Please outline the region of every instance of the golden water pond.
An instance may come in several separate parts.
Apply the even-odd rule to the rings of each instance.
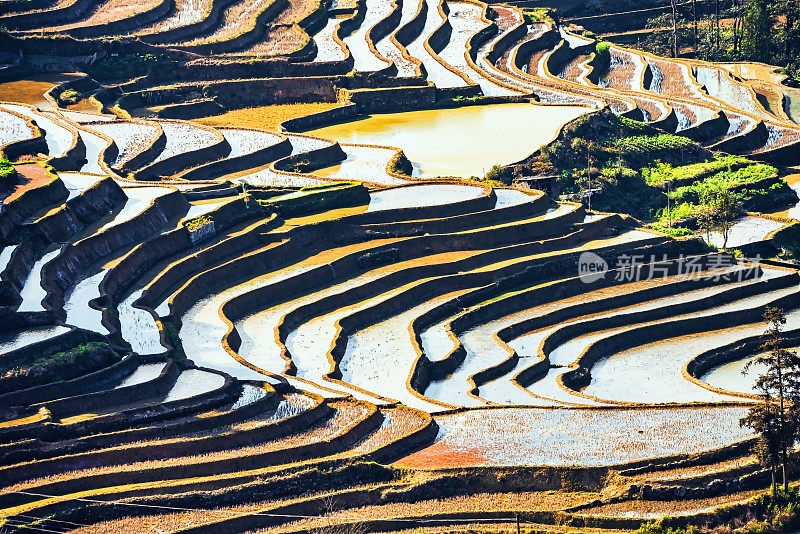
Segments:
[[[324,127],[308,132],[313,135],[334,139],[342,143],[386,145],[402,148],[414,167],[413,175],[426,177],[445,176],[482,176],[495,164],[506,164],[521,160],[551,140],[562,125],[587,112],[586,108],[571,106],[546,106],[523,103],[503,104],[370,115],[363,119]]]

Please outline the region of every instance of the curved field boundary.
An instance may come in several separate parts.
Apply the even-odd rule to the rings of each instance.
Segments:
[[[720,394],[763,400],[763,397],[754,394],[714,387],[699,378],[713,368],[757,354],[762,351],[764,340],[763,336],[752,336],[723,346],[714,348],[695,356],[686,362],[682,370],[683,377],[701,387]],[[800,345],[800,328],[784,332],[781,344],[782,348],[796,347]]]
[[[665,307],[640,312],[626,313],[610,317],[579,322],[564,326],[553,332],[542,341],[539,348],[539,357],[541,361],[549,361],[549,355],[554,349],[568,340],[587,334],[609,329],[638,324],[661,319],[665,319],[723,305],[740,298],[745,298],[758,294],[760,290],[769,291],[786,287],[797,282],[797,276],[788,276],[768,280],[761,284],[751,284],[744,286],[732,288],[698,301],[690,301]],[[621,404],[639,404],[609,401]]]
[[[384,73],[396,76],[398,72],[397,68],[393,61],[385,57],[376,49],[375,44],[392,33],[400,22],[402,15],[403,0],[392,0],[393,11],[387,17],[374,24],[367,32],[366,36],[369,49],[376,57],[389,63],[394,72],[387,70],[383,70]]]
[[[458,338],[460,334],[470,329],[484,318],[488,321],[523,310],[529,303],[531,296],[540,293],[546,294],[554,289],[552,285],[543,289],[528,291],[478,307],[464,315],[459,312],[465,307],[461,302],[443,306],[419,317],[412,327],[420,355],[409,381],[415,391],[423,395],[431,381],[444,379],[455,371],[463,362],[466,356],[465,348]],[[455,346],[443,359],[430,361],[421,349],[422,345],[420,334],[425,327],[435,324],[448,316],[453,316],[446,329]],[[633,247],[634,250],[660,254],[672,247],[671,243],[660,239],[653,239]],[[545,261],[539,269],[544,269],[546,273],[568,271],[577,256],[573,254],[564,260]],[[565,298],[577,294],[586,289],[585,284],[577,279],[571,278],[555,286],[561,289],[561,296]],[[614,245],[603,250],[600,255],[611,259],[621,251],[630,250],[632,246]],[[497,337],[504,342],[513,338],[512,332],[526,321],[498,331]],[[485,377],[478,375],[477,380],[473,379],[473,386],[477,387],[484,378],[491,378],[491,373]],[[561,240],[577,240],[577,231],[572,235]],[[509,288],[505,286],[495,290],[498,295]],[[479,295],[486,300],[490,299],[495,295]],[[467,303],[472,306],[480,304],[480,300]],[[516,354],[509,353],[511,358]],[[546,278],[546,274],[538,278]]]
[[[427,11],[427,4],[425,0],[418,0],[419,6],[415,15],[408,22],[391,33],[388,38],[397,48],[405,60],[410,62],[415,65],[415,71],[414,76],[420,78],[424,78],[423,67],[420,60],[410,55],[406,48],[407,45],[415,40],[421,33],[424,28]],[[410,2],[415,0],[403,0],[403,2]]]
[[[689,280],[677,282],[661,287],[638,291],[632,294],[606,298],[590,303],[570,307],[538,317],[524,320],[505,327],[497,332],[497,338],[506,343],[527,333],[580,317],[585,309],[587,314],[601,313],[616,307],[624,307],[663,297],[670,296],[680,293],[708,287],[717,283],[712,279]],[[548,355],[553,347],[545,347],[542,342],[537,350],[539,358],[535,363],[518,373],[513,379],[522,387],[526,388],[542,377],[550,367]],[[677,274],[677,263],[670,260],[667,264],[670,274]],[[650,273],[655,269],[661,269],[661,263],[657,263],[647,267]],[[566,295],[573,295],[577,294],[574,289]],[[600,287],[609,287],[608,282]]]
[[[180,365],[172,360],[168,360],[167,364],[159,376],[152,380],[138,384],[114,389],[109,389],[58,398],[54,400],[31,405],[31,409],[38,409],[44,406],[56,416],[63,416],[84,413],[88,411],[101,409],[105,407],[137,402],[147,398],[158,398],[167,394],[174,384],[181,371]]]
[[[53,6],[56,2],[56,0],[5,0],[0,6],[0,15],[11,15],[16,13],[14,12],[24,12],[36,10],[45,10]]]
[[[276,17],[279,13],[289,7],[289,0],[272,0],[268,5],[264,6],[260,12],[253,17],[250,26],[232,38],[220,41],[195,44],[188,44],[172,43],[168,45],[173,48],[202,55],[210,55],[236,51],[255,43],[264,37],[269,21]]]
[[[78,392],[89,392],[103,388],[118,381],[131,374],[140,364],[140,358],[135,353],[129,353],[117,363],[89,374],[71,380],[52,383],[16,392],[18,395],[8,395],[7,401],[16,405],[28,407],[33,405],[33,401],[46,406],[48,401],[57,399]],[[17,426],[5,428],[0,434],[0,441],[5,443],[29,439],[44,439],[51,441],[63,439],[71,434],[72,429],[66,430],[64,425],[47,422],[31,427]],[[98,335],[95,341],[102,341],[102,336]],[[10,463],[4,459],[4,463]]]
[[[189,254],[196,247],[191,241],[187,230],[182,227],[140,244],[116,266],[110,270],[103,282],[104,293],[112,297],[115,302],[134,284],[136,279],[160,262],[176,254],[186,255],[161,272],[148,284],[142,297],[142,303],[150,303],[151,299],[160,295],[183,279],[189,278],[201,270],[211,267],[231,254],[242,253],[257,245],[263,246],[267,244],[259,241],[258,236],[282,224],[283,220],[273,213],[261,224],[244,233],[231,235],[212,245],[201,245],[197,253]],[[221,225],[217,232],[223,231],[225,227]],[[265,215],[269,212],[265,212],[258,215]]]
[[[574,58],[588,53],[595,49],[595,42],[572,49],[565,39],[560,44],[545,57],[544,66],[545,74],[554,80],[559,80],[571,88],[586,87],[582,84],[560,78],[553,73],[559,72]],[[635,107],[630,111],[643,110],[637,100],[655,104],[655,109],[659,107],[654,103],[659,103],[667,108],[667,113],[659,116],[659,120],[650,121],[657,124],[664,120],[669,121],[669,114],[674,112],[669,104],[665,99],[646,94],[644,84],[645,68],[640,79],[636,82],[640,91],[628,90],[613,88],[598,89],[593,91],[598,95],[606,95],[606,97],[598,96],[607,100],[607,95],[611,95],[629,102]],[[627,49],[621,49],[624,53],[637,54]],[[661,124],[669,126],[670,122],[666,122]],[[639,118],[634,120],[643,120],[643,116]],[[623,117],[628,115],[624,112]]]
[[[31,136],[30,138],[10,142],[0,146],[0,156],[12,161],[17,159],[24,155],[35,155],[41,153],[46,154],[48,150],[45,138],[44,131],[36,125],[34,121],[28,117],[8,109],[3,109],[2,112],[13,115],[25,121],[26,125],[30,130]]]
[[[748,153],[764,145],[768,138],[769,134],[765,123],[759,120],[749,129],[741,133],[714,144],[709,147],[713,150],[722,151],[732,153]]]
[[[723,137],[727,133],[730,123],[724,112],[718,111],[713,118],[700,122],[681,131],[679,134],[701,144],[705,144],[712,140]]]
[[[60,24],[73,22],[81,19],[102,3],[102,0],[74,0],[67,5],[39,11],[33,11],[4,16],[3,19],[3,26],[10,30],[31,30],[39,27],[52,26]]]
[[[675,97],[671,97],[671,100],[685,104],[700,105],[706,107],[710,107],[706,104],[701,102],[693,101],[689,101],[683,98]],[[724,109],[735,109],[728,106],[728,105],[711,96],[707,96],[710,102],[717,102]],[[745,112],[736,109],[736,113],[741,113],[757,121],[761,118],[751,117]],[[701,91],[704,88],[692,77],[692,81]],[[645,53],[633,52],[631,53],[636,53],[646,58],[649,57],[655,57]],[[783,157],[790,157],[789,155],[792,151],[788,151],[784,153],[777,153]],[[682,60],[677,60],[680,62],[692,66],[694,63]],[[717,68],[711,64],[707,64],[712,68]],[[619,47],[622,49],[627,51],[631,51],[625,48]],[[518,75],[521,73],[524,77],[524,73],[519,72],[520,73],[514,73]],[[519,62],[517,59],[517,66],[519,69]],[[706,64],[703,62],[694,62],[701,64]],[[737,141],[733,144],[739,143],[741,141]],[[748,152],[752,152],[752,149],[746,151]],[[636,96],[640,96],[637,92]],[[550,73],[549,76],[553,76]],[[793,126],[788,126],[791,128]],[[635,93],[631,93],[632,95]]]
[[[118,169],[120,173],[127,174],[133,169],[145,166],[154,160],[163,149],[166,143],[166,137],[161,126],[158,122],[132,119],[127,119],[126,122],[144,125],[155,128],[157,132],[156,136],[149,145],[128,160]],[[109,144],[100,152],[101,167],[108,172],[112,169],[111,165],[115,162],[119,155],[120,149],[113,137],[103,132],[92,129],[93,123],[88,123],[80,126],[84,129],[109,141]],[[96,125],[101,126],[110,124],[114,125],[118,123],[115,122],[101,122]]]
[[[244,233],[236,233],[213,245],[192,243],[189,232],[184,225],[143,242],[138,245],[118,263],[110,269],[101,284],[101,293],[110,296],[115,303],[142,275],[159,263],[177,254],[186,254],[180,261],[204,263],[216,261],[237,251],[245,250],[252,245],[259,244],[256,236],[265,233],[281,224],[282,220],[268,209],[248,209],[242,199],[236,199],[206,213],[215,223],[216,235],[247,221],[264,216],[263,222]],[[178,267],[177,263],[158,274],[154,281]],[[169,279],[164,287],[174,284],[177,280]],[[198,248],[195,254],[189,254],[194,248]],[[192,268],[187,270],[185,274],[193,272]]]
[[[354,468],[348,467],[353,461],[370,460],[377,458],[391,458],[395,453],[401,454],[433,439],[437,430],[436,422],[428,414],[419,413],[423,423],[414,430],[368,452],[353,454],[349,451],[318,459],[302,461],[294,467],[284,467],[251,470],[245,473],[223,474],[218,478],[213,480],[209,477],[202,481],[175,481],[179,484],[170,488],[171,493],[183,490],[223,489],[225,494],[229,493],[228,486],[239,481],[247,482],[249,488],[260,492],[276,484],[292,483],[305,485],[304,481],[308,481],[308,485],[315,485],[316,475],[311,474],[309,479],[309,473],[317,473],[321,470],[325,471],[340,470],[347,476],[346,472]],[[160,497],[149,498],[142,496],[134,502],[157,504]],[[267,481],[263,483],[248,482],[257,476],[267,476]],[[180,499],[182,504],[191,505],[195,497]],[[376,481],[385,481],[385,476],[379,470]],[[226,479],[226,486],[221,486],[216,481],[223,477]],[[150,492],[125,492],[124,493],[146,495]],[[401,491],[395,495],[401,500],[406,493]],[[320,497],[316,496],[302,501],[318,501]],[[366,481],[375,478],[367,473]],[[357,471],[364,474],[362,468],[356,467]],[[106,512],[99,512],[102,516],[107,517]],[[71,517],[69,519],[83,520],[84,519]],[[364,480],[363,476],[357,476],[359,480]],[[403,407],[403,410],[417,411]],[[92,507],[93,514],[98,507]],[[298,470],[303,470],[298,474],[294,474]],[[352,492],[345,490],[347,494]]]
[[[669,97],[674,101],[692,105],[700,105],[704,107],[711,107],[716,113],[720,110],[730,110],[753,119],[757,122],[762,120],[762,118],[751,115],[746,112],[734,107],[723,101],[715,97],[709,95],[704,86],[697,82],[694,72],[693,67],[700,65],[716,69],[725,69],[712,63],[700,60],[687,60],[679,58],[670,58],[669,61],[679,63],[687,66],[689,70],[690,80],[693,85],[700,91],[705,94],[709,101],[717,104],[717,106],[710,106],[702,102],[689,100],[677,97]],[[755,102],[765,113],[769,113],[758,100],[751,86],[746,88],[753,97]],[[792,123],[788,123],[782,122],[776,119],[775,123],[791,129],[796,129],[799,127]],[[646,58],[652,58],[658,61],[664,59],[645,52],[636,52]],[[741,84],[736,79],[730,76],[731,81]],[[778,151],[782,148],[777,147],[769,152]],[[775,152],[783,157],[781,152]],[[770,123],[774,121],[766,121]]]
[[[16,450],[3,456],[4,464],[42,461],[64,456],[92,456],[96,454],[104,454],[118,449],[121,444],[132,443],[129,447],[142,447],[135,442],[147,441],[152,434],[157,439],[175,439],[175,432],[188,433],[203,432],[206,425],[216,421],[237,421],[250,412],[234,410],[224,412],[219,416],[211,416],[207,422],[203,419],[144,427],[140,425],[167,419],[189,416],[202,411],[215,409],[236,399],[242,389],[238,381],[223,373],[215,372],[226,377],[223,385],[219,388],[183,399],[162,404],[156,410],[128,409],[86,421],[70,424],[53,425],[45,435],[50,443],[44,447]],[[81,396],[91,403],[99,399],[106,401],[103,407],[114,406],[114,402],[109,403],[103,397],[121,390],[108,390]],[[154,396],[136,398],[135,403],[145,399],[156,399],[169,392],[156,391]],[[263,402],[259,407],[264,408]]]
[[[211,462],[147,469],[146,478],[141,476],[142,472],[129,472],[111,473],[116,480],[127,479],[145,479],[143,484],[151,484],[157,480],[160,472],[166,470],[168,474],[177,469],[207,472],[193,477],[209,477],[212,469],[216,467],[218,471],[212,475],[218,478],[242,478],[239,473],[250,468],[253,463],[243,463],[251,460],[263,464],[270,464],[267,468],[262,467],[257,470],[263,472],[285,471],[283,464],[290,463],[313,466],[328,467],[335,467],[342,464],[342,460],[338,459],[320,461],[315,459],[330,457],[343,449],[350,448],[367,434],[375,431],[383,418],[379,411],[373,406],[368,406],[366,415],[361,417],[336,435],[318,442],[300,446],[293,449],[279,449],[251,456],[228,458]],[[113,483],[109,488],[108,474],[90,475],[88,483],[93,485],[97,479],[104,481],[95,485],[97,491],[82,491],[87,486],[79,486],[77,496],[92,494],[104,494],[110,490],[119,496],[120,490],[123,494],[134,495],[143,491],[123,488],[126,483]],[[52,499],[21,507],[28,511],[34,510],[38,513],[52,514],[69,509],[72,503],[66,502],[61,499]],[[309,430],[309,420],[299,425],[297,415],[280,421],[275,425],[291,428],[278,430],[282,435]],[[316,417],[320,421],[329,416],[332,410],[327,403],[321,403],[321,407],[327,411]],[[71,479],[55,485],[61,490],[81,480]],[[165,473],[166,478],[172,477],[180,485],[187,485],[179,478]],[[349,403],[364,405],[359,401],[349,401]],[[310,421],[311,426],[317,421]],[[297,453],[292,455],[294,449]]]
[[[424,67],[419,59],[415,58],[409,54],[406,48],[411,42],[420,37],[425,25],[428,8],[426,0],[419,0],[419,7],[414,17],[407,23],[395,31],[390,37],[407,59],[409,59],[417,64],[417,76],[425,77]],[[412,0],[403,0],[406,1],[414,1]]]
[[[349,337],[359,330],[377,321],[385,319],[401,310],[405,311],[433,297],[464,288],[474,288],[469,298],[482,298],[502,287],[508,288],[533,280],[537,280],[559,271],[576,262],[578,254],[568,252],[549,256],[552,260],[539,262],[527,260],[517,261],[509,265],[488,271],[463,273],[444,276],[423,282],[391,298],[342,318],[336,322],[336,337],[328,354],[332,370],[323,378],[335,383],[340,383],[356,389],[360,388],[343,382],[339,364],[345,354]],[[518,259],[521,255],[556,251],[565,238],[550,239],[508,247],[518,251]],[[610,247],[618,252],[621,247],[615,245]],[[508,252],[500,249],[494,252]],[[363,389],[365,393],[374,394]]]
[[[247,250],[255,244],[260,244],[259,238],[282,223],[282,219],[268,210],[248,208],[242,198],[226,203],[207,214],[215,223],[215,235],[255,217],[265,216],[264,222],[243,233],[235,233],[210,246],[200,245],[195,254],[189,254],[196,246],[184,225],[160,235],[139,245],[106,273],[99,285],[101,299],[107,298],[102,309],[103,321],[110,333],[108,337],[123,345],[127,345],[121,334],[116,308],[125,292],[139,280],[143,274],[160,262],[180,254],[185,255],[159,274],[145,286],[142,296],[133,303],[134,307],[149,312],[159,330],[161,344],[165,347],[172,346],[160,320],[152,307],[148,306],[148,295],[156,288],[190,277],[192,273],[204,268],[237,251]]]
[[[433,31],[424,41],[423,46],[433,59],[439,63],[444,68],[457,76],[463,80],[466,87],[471,88],[476,92],[480,92],[480,87],[477,82],[473,81],[464,73],[452,67],[438,55],[447,45],[450,39],[452,32],[452,27],[448,16],[450,12],[445,0],[440,0],[437,5],[438,11],[443,20],[442,24]]]
[[[161,19],[174,9],[174,0],[159,0],[158,4],[149,9],[124,18],[111,21],[106,23],[80,27],[57,31],[57,33],[69,35],[78,39],[88,39],[97,37],[123,34],[140,27],[148,25]]]
[[[305,44],[299,49],[288,55],[287,59],[294,61],[311,61],[315,52],[314,42],[312,36],[323,28],[327,22],[329,14],[326,1],[319,1],[316,8],[299,20],[294,22],[297,26],[306,36]]]
[[[671,337],[711,331],[742,324],[746,324],[761,321],[764,309],[768,306],[775,306],[787,309],[793,309],[800,305],[800,294],[793,294],[776,299],[765,305],[750,309],[727,312],[705,317],[703,322],[693,318],[676,320],[637,328],[599,340],[585,349],[575,362],[576,368],[558,377],[559,384],[574,391],[574,394],[602,402],[626,404],[620,401],[598,399],[579,391],[591,381],[591,367],[598,361],[611,353]]]
[[[73,89],[79,92],[96,89],[99,87],[98,83],[87,75],[82,75],[74,79],[67,80],[56,85],[47,90],[43,96],[52,106],[54,114],[61,120],[63,125],[72,131],[77,137],[76,142],[64,156],[59,159],[65,159],[69,154],[70,158],[62,163],[58,158],[51,159],[49,163],[59,170],[79,170],[82,163],[86,161],[86,146],[80,136],[80,131],[76,123],[62,113],[64,111],[57,96],[69,89]],[[74,169],[71,165],[75,165]]]
[[[319,64],[334,67],[341,65],[346,69],[344,72],[334,72],[337,74],[345,74],[353,69],[354,64],[354,60],[350,51],[344,42],[342,35],[344,35],[342,27],[344,20],[337,23],[332,35],[332,39],[340,48],[345,56],[343,60],[337,61],[317,61],[313,60],[309,63],[298,63],[298,65],[308,66]],[[319,53],[318,49],[315,44],[315,55]],[[332,10],[329,10],[327,14],[332,15]]]
[[[223,15],[225,10],[236,2],[236,0],[212,0],[211,9],[197,22],[177,27],[167,30],[150,33],[137,33],[137,37],[144,42],[155,45],[169,43],[175,43],[185,41],[202,34],[210,31],[221,24]]]
[[[345,272],[352,275],[365,269],[360,263],[366,254],[378,255],[383,251],[396,251],[404,258],[409,259],[424,256],[430,239],[422,238],[413,238],[396,244],[382,246],[345,256],[331,262],[330,266],[313,269],[295,277],[255,289],[226,301],[220,308],[220,314],[228,324],[229,330],[223,340],[234,351],[238,350],[240,342],[238,333],[233,325],[235,321],[263,308],[267,304],[271,306],[302,296],[310,292],[336,282]],[[433,269],[431,276],[442,269],[442,265],[421,265],[421,266],[388,275],[378,280],[367,283],[357,288],[333,295],[306,306],[302,306],[288,313],[280,319],[278,327],[278,338],[282,345],[291,330],[306,319],[318,316],[338,307],[353,296],[359,295],[363,297],[365,291],[377,295],[388,289],[413,280],[422,272]],[[470,261],[451,262],[445,271],[450,272],[469,267]],[[450,239],[453,245],[458,245],[458,238],[454,237]],[[338,276],[331,276],[334,271]]]
[[[178,124],[187,124],[194,128],[200,129],[214,134],[217,139],[216,143],[199,149],[190,149],[159,161],[151,163],[132,172],[134,179],[141,181],[154,180],[160,177],[169,177],[180,169],[196,163],[224,158],[231,150],[230,144],[218,130],[193,123],[181,121],[161,121],[165,122],[172,122]]]
[[[199,162],[213,160],[226,157],[232,148],[223,135],[216,129],[194,123],[189,123],[182,121],[160,121],[181,124],[190,124],[193,128],[197,128],[214,134],[217,139],[216,143],[205,147],[176,154],[166,159],[143,166],[133,167],[130,160],[126,167],[132,171],[133,178],[140,181],[154,180],[158,177],[171,176],[179,169],[191,166],[193,162]],[[150,147],[155,151],[156,142]],[[159,124],[162,134],[164,129]],[[166,145],[166,135],[163,143]],[[151,151],[148,156],[152,155]]]
[[[270,271],[290,260],[305,257],[316,248],[308,246],[320,238],[324,242],[344,242],[348,235],[336,237],[334,226],[320,224],[317,229],[300,227],[282,234],[269,234],[270,239],[265,236],[264,247],[195,275],[168,299],[168,304],[170,311],[169,318],[178,324],[177,318],[203,295],[207,295],[216,288],[223,287],[232,281],[242,279],[242,273],[246,273],[250,276],[256,276]],[[361,196],[362,191],[357,188],[349,188],[336,197],[337,206],[328,206],[328,210],[343,205],[350,205]]]
[[[456,234],[468,230],[488,231],[494,225],[501,224],[506,221],[513,220],[521,223],[519,230],[526,223],[525,219],[545,214],[545,210],[553,204],[550,198],[545,196],[533,197],[529,202],[497,209],[491,209],[479,212],[473,212],[424,220],[412,220],[401,222],[385,222],[375,229],[397,235],[418,235],[422,226],[426,233],[437,234]],[[573,213],[574,217],[567,217],[560,221],[552,218],[551,222],[557,222],[568,225],[579,215]],[[541,221],[530,221],[538,226],[549,226]],[[550,235],[550,229],[544,231],[541,235]],[[497,244],[508,241],[500,239]],[[532,234],[536,236],[541,234]]]
[[[45,309],[61,310],[63,306],[63,295],[81,276],[93,264],[111,252],[143,239],[162,228],[164,222],[171,217],[188,209],[188,202],[177,190],[156,198],[140,213],[127,221],[117,224],[98,234],[94,234],[68,246],[55,258],[42,268],[42,286],[48,291],[44,303]]]
[[[305,256],[312,252],[303,247],[303,242],[317,242],[327,234],[332,234],[336,232],[336,228],[343,226],[346,228],[346,222],[348,219],[342,219],[338,222],[334,221],[328,225],[320,226],[319,230],[321,230],[318,237],[313,234],[301,237],[301,232],[295,232],[301,241],[299,243],[291,237],[288,242],[280,247],[285,250],[284,254],[292,258]],[[171,316],[176,317],[179,313],[179,311],[185,309],[189,302],[193,302],[201,296],[194,292],[198,290],[205,292],[208,290],[202,284],[198,284],[193,278],[193,283],[185,285],[183,291],[189,290],[192,286],[196,288],[190,291],[191,296],[183,295],[180,292],[174,295],[170,301]],[[347,267],[348,264],[355,265],[358,263],[358,258],[362,256],[362,253],[356,253],[337,261],[336,266],[337,272],[349,272],[353,267]],[[233,325],[227,318],[226,314],[229,313],[234,316],[238,313],[236,307],[229,309],[227,304],[223,304],[222,309],[222,316],[224,321],[228,323],[229,334],[233,329]],[[268,289],[251,291],[246,296],[236,300],[237,303],[241,301],[246,302],[261,291],[268,291]],[[305,283],[312,283],[313,287],[318,284],[310,282],[311,278],[318,275],[312,273],[300,278],[309,278]],[[323,274],[330,275],[330,269],[315,269],[314,273],[320,272]],[[215,279],[217,275],[208,272],[202,274],[202,277],[213,276]],[[267,250],[266,254],[274,255],[277,251],[277,248],[273,250]],[[360,216],[354,216],[349,219],[355,221]],[[232,339],[230,343],[235,346],[238,343]],[[292,281],[286,283],[294,283],[295,279],[289,279]],[[224,340],[222,344],[227,345],[227,341]],[[253,256],[263,254],[259,252]],[[255,258],[258,261],[263,261]],[[247,307],[251,305],[244,305]]]
[[[798,163],[798,154],[800,154],[800,140],[793,143],[755,153],[748,154],[749,158],[771,164],[780,165],[794,165]]]
[[[275,390],[268,386],[268,394],[254,402],[238,408],[203,417],[194,416],[199,411],[217,409],[221,405],[230,403],[233,398],[230,393],[235,391],[239,383],[226,379],[231,385],[180,401],[180,409],[175,407],[159,410],[167,421],[162,423],[155,417],[142,417],[123,420],[120,416],[126,413],[114,414],[110,425],[108,421],[76,434],[80,436],[72,439],[65,439],[65,429],[57,429],[61,436],[55,439],[57,447],[48,448],[41,454],[34,457],[28,456],[26,460],[39,460],[59,455],[72,454],[89,449],[114,448],[124,443],[137,442],[159,439],[174,439],[176,435],[202,432],[238,423],[247,419],[259,416],[277,406]],[[180,419],[173,419],[188,411],[188,415]],[[139,426],[153,422],[157,423],[151,426]],[[137,428],[127,428],[132,422]]]
[[[47,491],[61,493],[75,489],[98,488],[136,484],[174,478],[185,478],[217,475],[250,469],[254,466],[278,465],[333,454],[354,438],[358,438],[378,424],[381,418],[376,406],[350,399],[350,403],[367,406],[367,413],[337,435],[327,440],[287,449],[280,449],[243,456],[235,456],[215,460],[181,464],[173,466],[154,467],[131,471],[108,472],[46,485]],[[183,454],[201,454],[199,446],[203,441],[203,449],[208,452],[235,449],[238,443],[249,443],[259,436],[265,442],[295,433],[307,431],[331,416],[333,411],[328,402],[313,393],[304,393],[314,399],[314,406],[299,413],[266,425],[227,436],[212,436],[194,439],[193,447],[187,450],[186,441],[163,445],[164,451],[153,451],[150,455],[156,460],[167,457],[177,457]],[[5,468],[1,470],[13,478],[18,476],[16,472],[26,466],[46,475],[45,465],[50,464],[50,471],[68,469],[72,462],[70,456]],[[142,455],[130,455],[118,450],[126,457],[112,460],[118,463],[129,463],[143,460]],[[16,502],[31,501],[30,497],[5,495]],[[90,453],[97,461],[98,466],[103,466],[99,453]],[[34,477],[20,472],[21,480]],[[163,456],[168,450],[170,456]],[[89,465],[82,462],[81,467]]]
[[[2,287],[7,304],[1,309],[3,313],[2,317],[9,325],[8,329],[4,323],[0,331],[5,332],[12,330],[11,324],[20,323],[24,324],[35,317],[39,319],[35,322],[44,321],[44,324],[52,324],[55,319],[51,313],[29,312],[16,312],[17,308],[22,304],[20,293],[30,275],[33,265],[42,258],[49,244],[41,237],[35,237],[19,244],[14,250],[6,267],[2,273]]]
[[[60,178],[48,171],[49,181],[35,187],[28,188],[11,200],[4,200],[2,213],[0,213],[0,234],[4,239],[13,241],[12,236],[17,229],[25,224],[32,215],[48,207],[62,203],[68,198],[68,190]]]
[[[98,181],[78,195],[68,200],[62,205],[26,226],[40,234],[50,243],[65,243],[72,237],[77,235],[88,226],[104,217],[118,206],[124,203],[127,197],[117,183],[111,177],[98,177]]]
[[[72,138],[70,145],[59,157],[49,153],[49,147],[45,147],[43,153],[50,156],[46,158],[47,164],[59,170],[77,170],[82,165],[79,162],[85,161],[85,154],[86,148],[76,129],[69,123],[62,122],[56,114],[49,116],[41,108],[26,104],[18,103],[12,105],[28,109],[32,115],[29,119],[31,124],[36,126],[47,140],[47,129],[40,125],[40,118],[51,121],[56,128],[61,128],[68,131]],[[3,106],[2,111],[7,112],[12,111]],[[26,116],[15,112],[14,114],[18,116]]]
[[[463,3],[467,3],[476,5],[482,8],[481,19],[484,23],[488,24],[484,29],[470,37],[467,43],[467,48],[465,52],[465,57],[468,65],[492,83],[521,95],[534,97],[533,93],[528,93],[519,87],[514,86],[501,79],[494,77],[484,69],[476,63],[479,51],[491,41],[499,32],[499,28],[496,23],[488,18],[489,9],[489,5],[479,0],[463,0]],[[492,51],[499,43],[501,38],[492,44]],[[504,32],[507,34],[515,30],[515,28]],[[521,24],[525,28],[524,19]]]
[[[69,331],[48,339],[32,343],[9,352],[3,353],[3,359],[16,361],[17,360],[24,361],[36,359],[36,355],[57,353],[71,349],[80,344],[91,341],[105,341],[104,337],[96,333],[80,329],[72,329]],[[73,391],[72,386],[78,382],[73,381],[57,382],[0,395],[0,401],[5,407],[16,406],[25,406],[33,400],[41,401],[40,395],[48,396],[57,395],[62,395],[66,392]],[[0,434],[5,434],[8,430],[4,429]]]
[[[344,20],[339,24],[337,29],[334,33],[335,39],[340,42],[349,60],[354,61],[352,54],[344,39],[360,28],[364,21],[368,10],[366,0],[359,0],[355,12],[354,16]],[[375,72],[375,76],[389,75],[392,76],[397,73],[397,69],[393,62],[385,58],[376,50],[372,39],[368,37],[367,44],[369,49],[376,57],[387,64],[387,66]],[[367,30],[365,37],[366,39],[372,30],[383,21],[378,21],[373,27]],[[394,4],[396,9],[397,4]]]

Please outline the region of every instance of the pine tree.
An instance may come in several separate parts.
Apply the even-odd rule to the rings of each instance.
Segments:
[[[767,307],[763,316],[768,326],[764,334],[764,342],[761,347],[763,353],[748,364],[743,372],[747,373],[752,364],[765,365],[767,370],[756,379],[756,385],[763,402],[751,409],[748,415],[740,420],[740,425],[750,427],[759,434],[759,441],[756,450],[759,460],[770,466],[773,478],[773,494],[776,488],[776,472],[780,465],[784,491],[788,491],[787,461],[789,449],[796,443],[800,418],[800,410],[794,407],[800,404],[800,359],[795,352],[786,349],[783,328],[786,322],[785,313],[780,308]]]

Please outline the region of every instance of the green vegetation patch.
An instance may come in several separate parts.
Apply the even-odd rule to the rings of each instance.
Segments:
[[[16,170],[14,166],[11,162],[4,158],[0,158],[0,188],[5,188],[13,184],[16,178],[17,174]]]
[[[696,181],[725,170],[730,171],[746,166],[754,165],[752,161],[739,156],[725,155],[717,157],[711,161],[674,167],[668,164],[662,164],[643,171],[643,176],[649,185],[663,186],[669,183],[682,185]]]
[[[539,22],[551,22],[557,20],[556,11],[552,8],[540,7],[532,8],[526,7],[521,10],[526,23],[529,24]]]
[[[213,217],[209,214],[199,216],[189,220],[184,223],[184,226],[187,230],[192,231],[196,230],[206,225],[206,224],[213,223]]]
[[[77,91],[69,89],[62,92],[59,96],[59,100],[63,103],[69,105],[77,104],[81,97]]]
[[[56,381],[69,380],[96,371],[118,361],[120,357],[106,342],[87,342],[65,351],[42,356],[12,361],[5,361],[0,364],[3,373],[0,377],[0,393],[6,393]]]
[[[695,143],[689,139],[684,137],[668,134],[662,134],[654,136],[633,136],[620,139],[615,142],[614,146],[621,155],[648,155],[661,152],[687,148],[695,145]]]
[[[88,69],[88,73],[94,78],[101,79],[117,79],[130,78],[145,75],[152,66],[162,61],[162,57],[154,54],[126,54],[122,55],[109,55],[97,61]]]
[[[485,178],[508,183],[521,176],[558,176],[561,195],[576,195],[584,201],[592,195],[592,208],[608,212],[626,213],[651,224],[672,236],[687,235],[698,228],[703,217],[720,222],[719,200],[723,195],[731,210],[725,210],[725,217],[737,216],[745,211],[767,211],[797,202],[797,196],[785,182],[777,179],[778,171],[775,167],[736,156],[714,154],[688,138],[669,134],[638,121],[616,115],[607,109],[580,117],[563,127],[556,140],[533,155],[520,165],[505,168],[494,167]]]
[[[172,321],[163,321],[162,326],[167,339],[173,348],[172,358],[177,361],[182,361],[186,360],[185,352],[177,329]]]

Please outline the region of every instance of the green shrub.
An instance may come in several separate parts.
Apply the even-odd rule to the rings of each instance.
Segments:
[[[213,222],[213,217],[209,214],[197,217],[196,217],[184,223],[184,227],[189,231],[193,231],[209,223]]]
[[[600,41],[595,45],[595,50],[598,56],[605,58],[610,58],[610,42]]]
[[[16,170],[13,164],[9,161],[0,157],[0,188],[5,188],[13,183],[17,175]]]
[[[670,227],[660,222],[653,225],[653,229],[659,232],[675,237],[680,237],[690,235],[692,234],[692,231],[687,228],[676,226]]]
[[[671,528],[666,528],[662,525],[658,523],[654,522],[649,522],[642,525],[639,529],[635,531],[635,534],[680,534],[680,530],[678,530]]]
[[[77,104],[80,99],[80,94],[74,90],[71,89],[64,91],[60,94],[59,99],[64,103],[70,105]]]
[[[546,22],[555,20],[555,10],[551,8],[540,7],[536,8],[523,8],[523,16],[527,24],[538,22]]]
[[[491,168],[485,175],[485,179],[493,181],[504,182],[505,172],[503,168],[498,164],[494,164]]]
[[[161,57],[151,54],[125,54],[127,55],[108,56],[94,63],[88,70],[90,75],[95,78],[104,79],[119,79],[128,78],[145,75],[151,66],[159,62]]]

